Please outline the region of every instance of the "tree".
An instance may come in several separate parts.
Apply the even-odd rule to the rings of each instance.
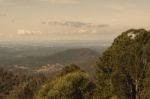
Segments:
[[[36,91],[39,86],[44,83],[46,79],[45,76],[41,75],[35,75],[31,76],[26,79],[22,82],[21,81],[18,85],[14,86],[13,90],[11,90],[9,94],[5,99],[32,99],[34,95],[34,91]]]
[[[113,97],[117,97],[117,99],[141,99],[141,94],[144,89],[145,84],[144,84],[146,79],[150,79],[150,75],[147,75],[150,61],[150,32],[147,31],[143,29],[135,30],[134,28],[123,33],[117,38],[114,41],[111,47],[108,48],[99,59],[97,63],[98,68],[97,71],[97,88],[99,97],[102,97],[99,99],[109,99]]]
[[[5,99],[6,96],[9,95],[10,91],[13,89],[13,86],[18,85],[20,81],[21,81],[23,80],[19,78],[22,76],[18,77],[20,76],[14,74],[11,72],[7,71],[2,68],[0,68],[0,99]]]
[[[43,85],[41,87],[35,94],[35,99],[92,99],[92,97],[94,93],[95,84],[94,84],[90,78],[90,77],[87,73],[80,71],[82,70],[77,70],[76,72],[76,67],[75,65],[70,65],[71,67],[68,67],[68,66],[63,69],[67,70],[67,74],[65,71],[66,74],[65,75],[63,71],[63,75],[60,76],[55,78],[52,80],[51,80]],[[69,68],[69,72],[68,73],[68,68]],[[75,67],[75,68],[71,68],[74,67]]]
[[[62,69],[60,75],[62,76],[68,73],[74,72],[77,71],[81,71],[80,67],[76,66],[78,65],[72,64],[67,64],[69,65],[65,65]]]

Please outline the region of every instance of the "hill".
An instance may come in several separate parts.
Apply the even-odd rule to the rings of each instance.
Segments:
[[[19,68],[19,72],[21,70],[25,71],[29,71],[32,72],[30,71],[37,69],[35,70],[43,68],[43,66],[46,66],[48,68],[51,66],[58,66],[54,68],[56,69],[57,67],[60,68],[60,66],[67,64],[76,64],[78,65],[83,69],[90,72],[94,72],[94,70],[95,70],[93,65],[99,56],[100,54],[97,52],[88,48],[78,48],[76,49],[70,49],[63,51],[57,53],[52,55],[46,56],[30,56],[19,58],[9,61],[8,61],[5,63],[1,62],[1,66],[2,64],[5,66],[9,66],[8,70],[18,70]]]
[[[107,49],[99,59],[97,63],[98,68],[97,71],[97,85],[98,94],[97,96],[102,99],[150,99],[149,91],[150,89],[150,31],[147,31],[143,29],[132,29],[125,32],[124,32],[114,40],[113,44]]]

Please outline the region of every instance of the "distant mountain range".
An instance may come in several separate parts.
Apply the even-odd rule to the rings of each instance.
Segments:
[[[51,56],[45,57],[39,57],[38,59],[36,58],[32,58],[31,63],[39,65],[44,65],[48,64],[55,65],[57,68],[57,66],[61,66],[67,64],[75,64],[79,66],[84,70],[91,72],[94,72],[94,65],[96,62],[96,61],[100,55],[99,53],[90,49],[86,48],[81,48],[79,49],[72,49],[63,51],[55,54]]]
[[[20,71],[22,72],[27,71],[33,73],[31,72],[41,73],[48,72],[43,70],[49,70],[49,72],[54,72],[62,68],[60,67],[66,64],[75,64],[79,66],[84,70],[89,71],[91,73],[93,73],[95,69],[94,70],[94,65],[97,59],[100,55],[98,52],[89,48],[71,48],[73,49],[68,49],[56,52],[57,53],[51,54],[46,54],[48,55],[43,56],[39,56],[33,55],[34,53],[35,52],[33,52],[31,56],[27,56],[17,57],[14,55],[20,55],[18,54],[12,54],[8,53],[8,56],[5,56],[7,58],[3,59],[0,59],[0,65],[5,68],[12,71]],[[104,50],[100,50],[101,53]],[[10,58],[9,56],[10,54],[11,56]],[[5,51],[4,49],[3,51]],[[48,53],[48,51],[46,52]]]

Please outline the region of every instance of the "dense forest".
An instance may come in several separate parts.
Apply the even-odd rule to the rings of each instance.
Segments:
[[[143,29],[131,29],[125,32],[124,32],[116,38],[110,47],[101,55],[97,61],[96,65],[96,72],[94,77],[87,73],[78,66],[74,64],[64,65],[60,72],[55,76],[50,78],[45,76],[41,74],[32,75],[28,76],[8,71],[1,68],[0,71],[0,99],[150,99],[150,32]]]
[[[114,41],[111,47],[108,48],[99,59],[97,63],[98,68],[96,73],[97,79],[97,96],[101,99],[109,99],[113,97],[116,99],[150,99],[150,49],[150,32],[143,29],[136,30],[132,29],[123,33],[117,38]]]

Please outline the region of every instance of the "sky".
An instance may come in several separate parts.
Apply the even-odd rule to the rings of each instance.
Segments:
[[[150,0],[0,0],[0,40],[38,40],[112,40],[120,34],[125,31],[132,28],[144,28],[148,30],[150,29],[149,24],[150,26]]]

